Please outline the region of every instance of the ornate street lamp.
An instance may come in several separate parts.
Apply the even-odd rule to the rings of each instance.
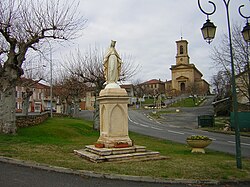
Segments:
[[[250,42],[250,25],[247,21],[246,25],[241,32],[243,36],[244,39],[247,43]]]
[[[248,43],[250,42],[250,25],[248,21],[248,20],[250,17],[250,16],[246,16],[242,14],[241,9],[242,7],[243,9],[244,5],[241,5],[238,10],[240,15],[244,18],[246,19],[246,25],[241,32],[245,41]]]
[[[235,69],[233,59],[233,51],[231,35],[231,29],[229,15],[229,8],[230,0],[223,0],[226,10],[227,23],[230,53],[231,67],[232,75],[231,79],[232,85],[232,90],[233,108],[232,112],[234,113],[233,117],[233,121],[235,129],[236,152],[236,158],[237,168],[242,168],[241,156],[240,135],[240,130],[238,120],[238,105],[236,92],[235,73]],[[200,0],[198,0],[198,4],[199,8],[203,13],[207,15],[207,21],[203,26],[201,29],[204,39],[210,44],[214,36],[212,36],[213,32],[215,36],[215,30],[216,28],[213,24],[213,27],[211,23],[209,20],[209,16],[213,14],[216,10],[216,5],[212,1],[208,1],[213,7],[213,11],[211,12],[207,12],[202,9],[200,2]],[[246,28],[245,26],[242,32],[246,37],[247,41],[249,38],[249,25],[248,23]],[[240,14],[244,17],[241,13],[240,10],[244,5],[240,5],[239,10]],[[209,32],[211,35],[204,37],[204,34],[206,34]]]
[[[216,27],[208,18],[206,21],[206,23],[204,23],[202,28],[201,29],[202,34],[204,39],[205,40],[210,44],[214,38],[215,37]]]
[[[216,31],[216,27],[213,23],[213,22],[210,21],[209,16],[213,14],[216,10],[216,7],[214,3],[210,1],[208,2],[212,4],[214,9],[213,10],[212,12],[205,12],[202,8],[200,2],[201,1],[198,1],[198,5],[200,9],[203,13],[207,15],[207,19],[205,23],[204,23],[202,28],[201,29],[202,34],[205,41],[210,44],[214,38],[215,36]]]

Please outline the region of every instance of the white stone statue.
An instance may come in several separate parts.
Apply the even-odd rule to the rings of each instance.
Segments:
[[[121,66],[122,62],[120,57],[115,48],[116,41],[111,40],[111,44],[110,47],[106,53],[104,57],[104,63],[103,61],[104,69],[104,73],[106,81],[107,86],[110,84],[114,85],[110,87],[112,87],[115,85],[117,85],[117,82],[119,79],[121,71]]]

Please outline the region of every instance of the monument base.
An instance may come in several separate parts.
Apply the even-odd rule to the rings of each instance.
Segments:
[[[122,146],[131,147],[133,143],[128,134],[128,104],[129,98],[125,89],[115,87],[116,83],[109,83],[100,93],[98,99],[100,106],[100,136],[97,142],[101,144],[104,144],[105,148],[113,148],[118,146]]]
[[[162,156],[160,156],[159,152],[151,151],[146,150],[146,148],[147,147],[134,145],[134,146],[123,148],[98,148],[93,145],[92,145],[85,146],[85,149],[78,150],[74,150],[74,153],[90,161],[95,163],[108,162],[116,162],[137,161],[158,160],[166,159],[168,157]]]
[[[114,137],[104,137],[106,136],[102,134],[99,138],[97,142],[104,145],[105,148],[116,148],[120,146],[127,147],[131,147],[133,144],[132,140],[128,137],[130,136]]]

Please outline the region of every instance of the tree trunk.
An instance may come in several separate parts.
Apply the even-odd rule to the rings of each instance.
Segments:
[[[79,98],[76,97],[74,100],[74,104],[73,107],[74,105],[74,110],[73,117],[74,117],[78,118],[79,116],[79,109],[80,105],[79,102]]]
[[[15,108],[16,104],[15,97],[15,85],[12,85],[12,86],[5,90],[1,92],[1,99],[0,106],[1,112],[0,117],[1,115],[0,124],[0,131],[1,133],[10,134],[15,134],[17,130],[16,123],[16,118],[15,113],[16,115]]]
[[[24,98],[22,110],[22,113],[26,116],[28,116],[29,100],[29,98],[27,97],[25,98]]]
[[[28,116],[29,102],[31,95],[32,97],[33,92],[31,91],[29,90],[31,89],[27,89],[25,95],[23,97],[23,101],[24,99],[23,103],[22,112],[25,116]]]
[[[71,104],[67,104],[67,110],[66,108],[67,112],[67,115],[73,116],[72,113],[72,109]]]
[[[93,129],[96,130],[100,130],[100,120],[99,107],[99,103],[95,98],[95,106],[94,110],[93,123]]]
[[[63,102],[63,114],[67,114],[67,109],[66,111],[67,107],[67,104]]]
[[[0,134],[2,132],[3,120],[2,121],[3,113],[3,108],[2,110],[3,106],[2,108],[3,104],[3,100],[2,97],[3,99],[3,94],[1,90],[0,91]]]
[[[95,97],[94,110],[93,122],[94,120],[93,125],[93,129],[96,130],[100,130],[100,116],[99,101],[97,101],[97,97],[98,97],[100,92],[104,87],[104,83],[101,79],[100,83],[99,81],[97,85],[96,83]]]

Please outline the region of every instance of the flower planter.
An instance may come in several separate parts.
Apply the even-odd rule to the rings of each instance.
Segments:
[[[102,143],[96,143],[93,145],[97,148],[104,148],[106,146]]]
[[[124,148],[129,147],[128,143],[118,143],[114,145],[114,148]]]
[[[212,140],[211,139],[203,140],[190,140],[188,139],[186,140],[188,145],[191,147],[192,147],[192,151],[190,152],[195,153],[195,152],[198,153],[205,153],[205,152],[204,148],[211,144]]]

